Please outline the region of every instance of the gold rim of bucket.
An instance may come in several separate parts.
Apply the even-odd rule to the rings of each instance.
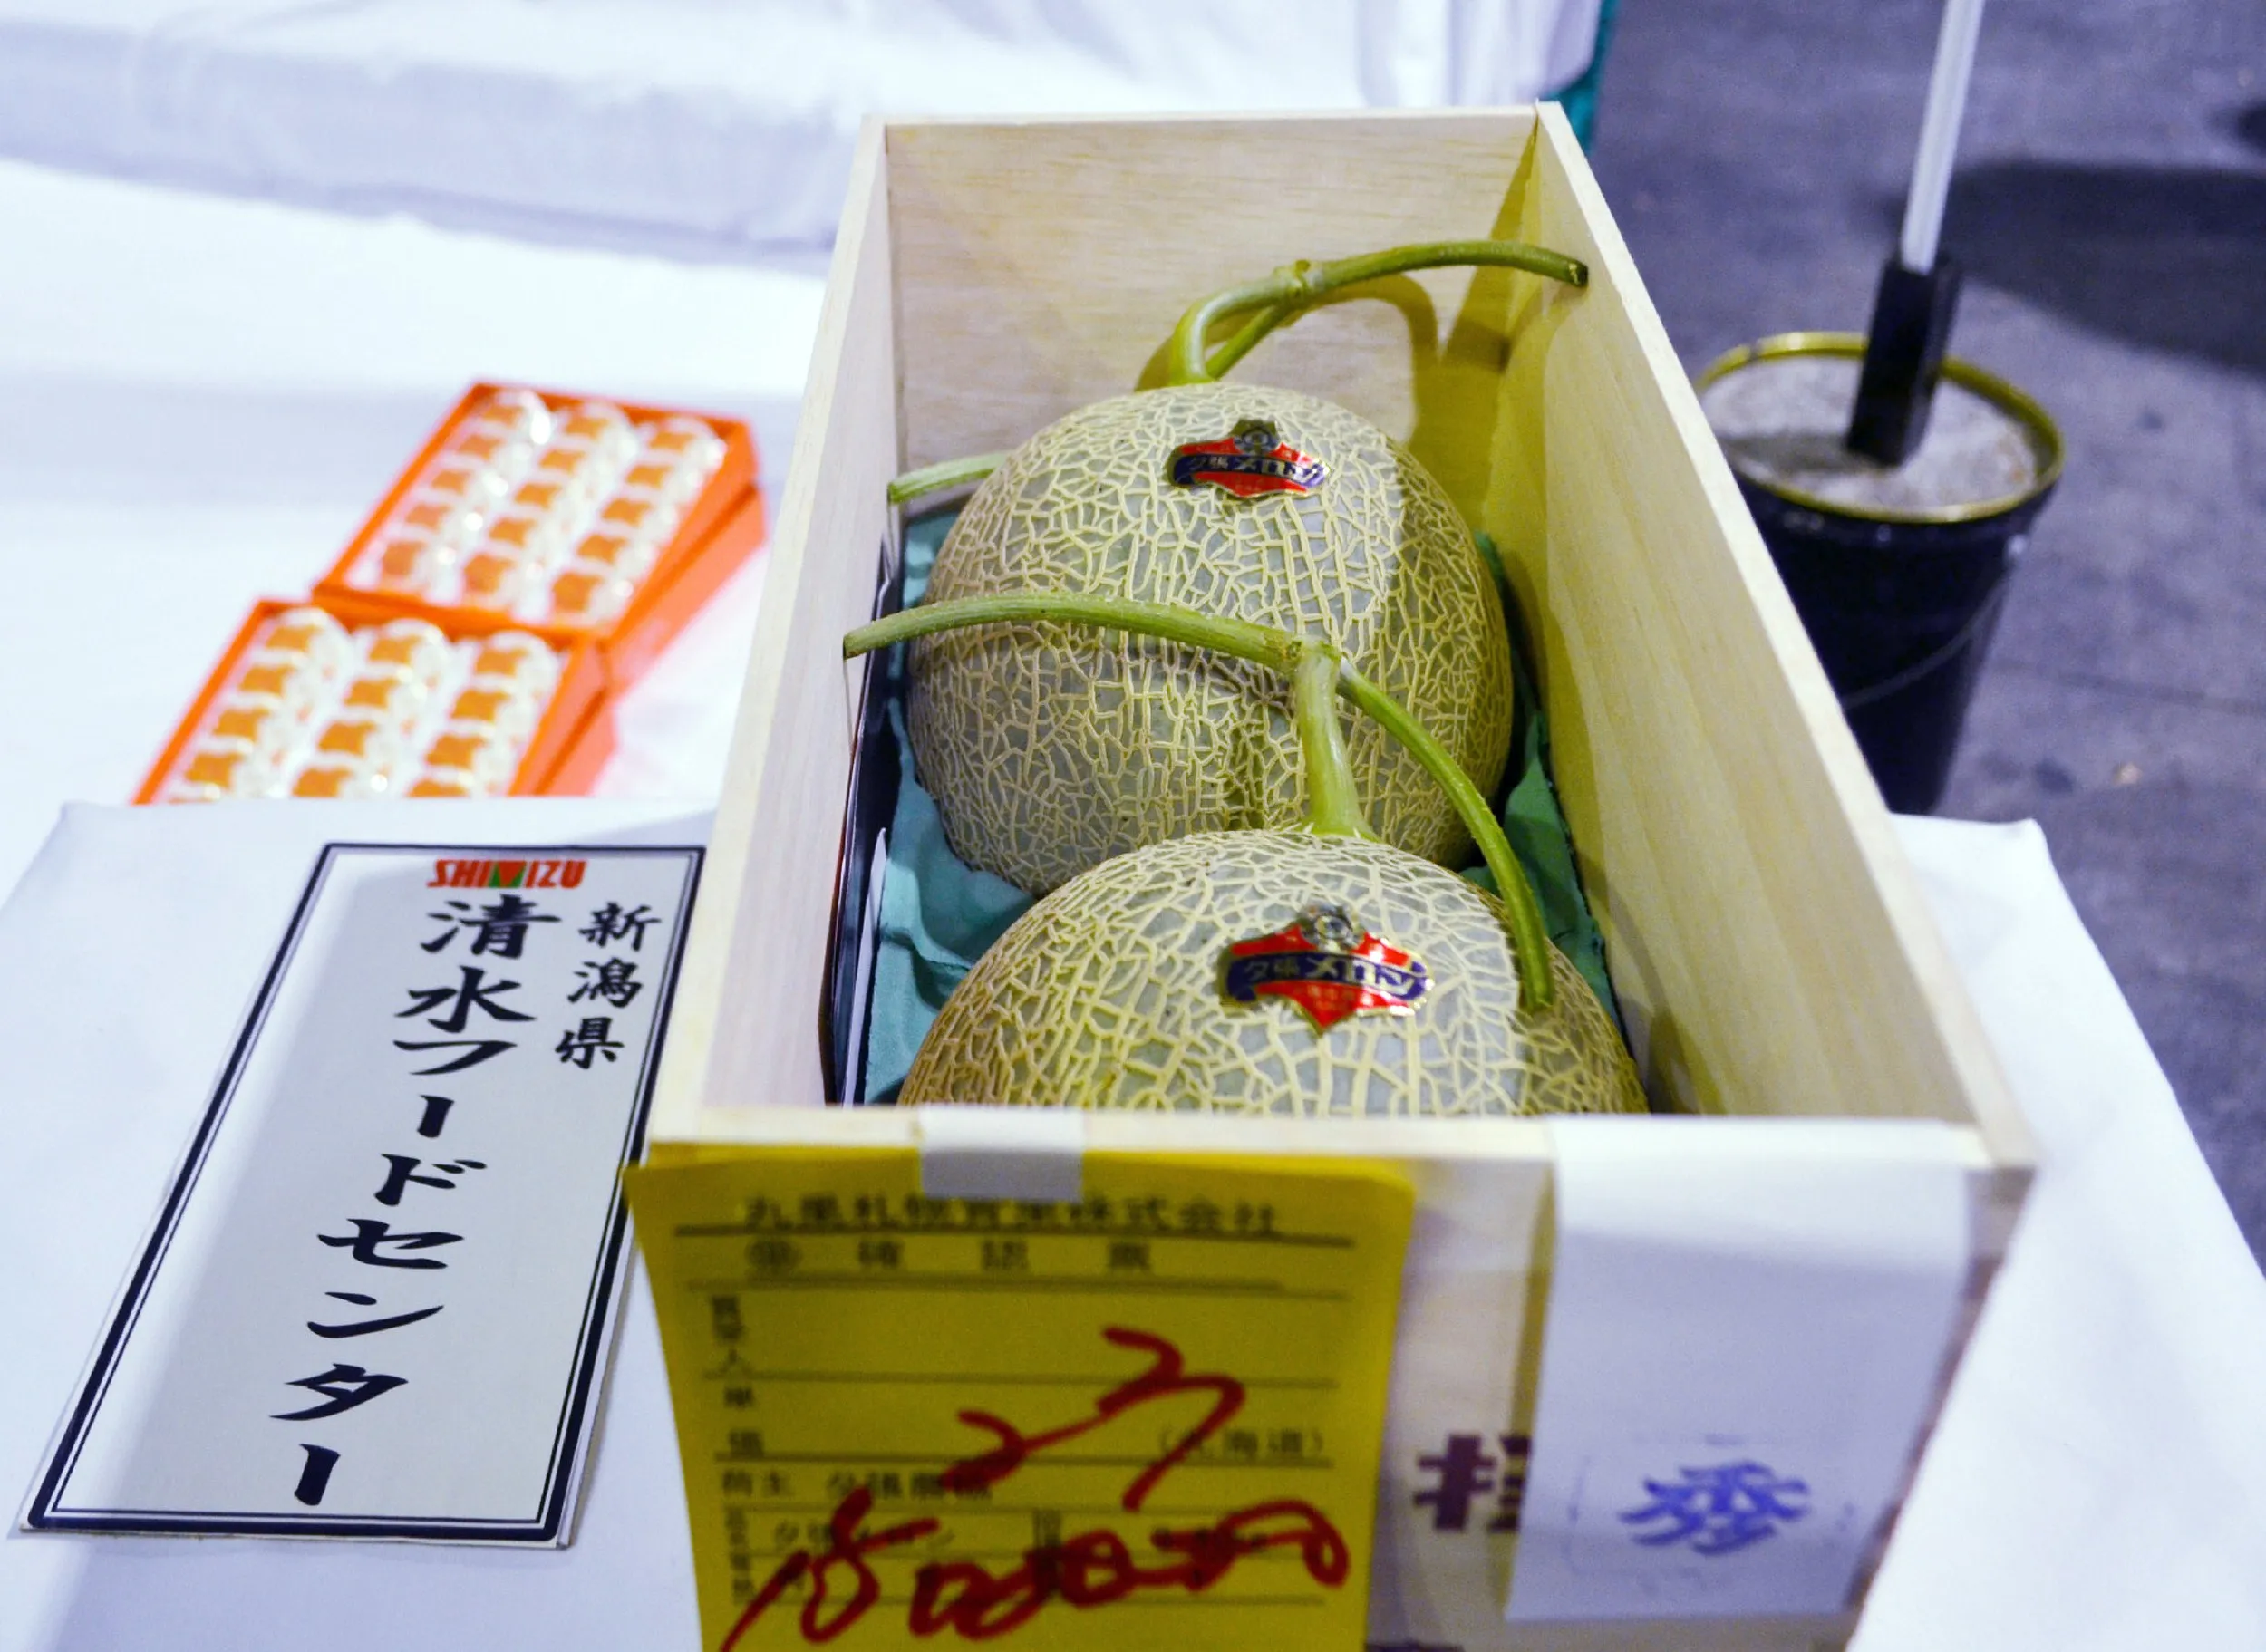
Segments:
[[[2019,492],[1973,504],[1924,510],[1858,507],[1810,493],[1741,471],[1742,478],[1789,502],[1823,514],[1874,522],[1919,525],[1958,525],[2009,513],[2045,493],[2058,480],[2064,463],[2064,444],[2057,424],[2041,405],[2011,382],[1961,359],[1947,357],[1942,364],[1942,376],[1973,391],[2022,425],[2030,437],[2040,462],[2039,474],[2029,487]],[[1810,330],[1773,335],[1725,353],[1694,378],[1695,390],[1702,393],[1714,382],[1755,362],[1803,354],[1863,358],[1867,339],[1862,333]]]

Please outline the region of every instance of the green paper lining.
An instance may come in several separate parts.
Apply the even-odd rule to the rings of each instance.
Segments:
[[[948,845],[934,801],[918,781],[904,721],[905,647],[891,648],[875,689],[887,696],[887,724],[898,749],[902,782],[890,825],[867,1037],[861,1100],[869,1105],[893,1103],[921,1043],[950,993],[982,955],[1034,901],[1021,889],[961,862]],[[1619,1020],[1600,935],[1582,887],[1549,768],[1549,732],[1514,626],[1512,649],[1519,716],[1512,745],[1511,782],[1499,816],[1531,883],[1551,936]],[[903,603],[911,607],[924,594],[937,550],[959,511],[956,507],[924,513],[905,525]],[[1502,574],[1494,546],[1480,535],[1479,546],[1502,587]],[[1485,866],[1474,866],[1462,874],[1484,888],[1495,886]]]

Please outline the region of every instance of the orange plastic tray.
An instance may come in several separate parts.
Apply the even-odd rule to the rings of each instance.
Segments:
[[[587,636],[557,645],[560,652],[559,682],[528,745],[507,796],[576,795],[586,788],[614,748],[615,730],[599,646]],[[144,778],[133,801],[152,804],[264,624],[282,611],[306,606],[319,607],[350,628],[377,625],[403,616],[428,619],[454,642],[512,629],[542,634],[540,628],[515,625],[507,618],[402,604],[360,592],[323,592],[309,600],[265,599],[255,604]]]
[[[529,390],[556,411],[603,399],[483,380],[469,388],[393,482],[315,591],[321,604],[383,602],[394,616],[426,618],[449,632],[451,624],[516,628],[539,636],[563,652],[583,640],[595,642],[603,662],[605,689],[616,694],[634,681],[729,575],[762,542],[765,527],[764,502],[755,483],[756,458],[752,437],[743,421],[692,410],[608,401],[634,420],[644,422],[686,415],[708,423],[725,441],[725,454],[621,613],[602,627],[572,627],[514,622],[480,610],[435,604],[354,584],[348,577],[396,508],[464,422],[497,391]]]

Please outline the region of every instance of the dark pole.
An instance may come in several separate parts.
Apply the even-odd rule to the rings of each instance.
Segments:
[[[1984,0],[1947,0],[1930,85],[1922,131],[1898,247],[1883,266],[1876,295],[1859,388],[1845,446],[1888,466],[1903,464],[1923,439],[1953,320],[1960,285],[1958,266],[1939,255],[1940,233]]]

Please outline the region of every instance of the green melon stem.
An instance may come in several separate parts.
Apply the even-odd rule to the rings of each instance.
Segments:
[[[946,460],[902,474],[888,485],[887,497],[892,505],[903,505],[921,497],[982,481],[1002,464],[1010,455],[1004,450]]]
[[[1333,292],[1380,277],[1419,269],[1457,266],[1518,268],[1580,288],[1588,283],[1587,266],[1570,256],[1519,241],[1486,239],[1415,244],[1327,262],[1297,261],[1263,279],[1227,289],[1199,301],[1183,314],[1167,346],[1167,384],[1211,383],[1224,375],[1277,328]],[[888,486],[888,499],[896,505],[982,480],[1005,462],[1007,452],[993,452],[941,462],[902,474]],[[1204,341],[1214,323],[1251,308],[1258,312],[1206,359]]]
[[[1292,677],[1302,754],[1307,758],[1310,830],[1367,836],[1333,708],[1322,710],[1316,701],[1325,669],[1333,690],[1381,726],[1442,786],[1495,878],[1518,968],[1521,1008],[1535,1013],[1548,1008],[1554,997],[1547,932],[1530,883],[1487,803],[1454,757],[1418,720],[1324,643],[1307,642],[1275,628],[1200,613],[1173,605],[1050,592],[982,596],[922,604],[855,629],[842,640],[846,659],[929,635],[981,624],[1023,623],[1065,623],[1149,636],[1255,662]]]
[[[1387,275],[1454,265],[1518,268],[1578,287],[1587,285],[1587,266],[1565,255],[1514,240],[1469,240],[1415,244],[1322,263],[1298,261],[1263,279],[1223,290],[1194,304],[1181,317],[1167,349],[1167,383],[1178,385],[1211,382],[1223,375],[1276,328],[1333,292]],[[1205,339],[1214,323],[1254,307],[1260,312],[1206,359]]]
[[[1294,720],[1301,744],[1305,780],[1308,829],[1318,835],[1375,839],[1360,800],[1336,706],[1342,660],[1336,649],[1324,643],[1304,643],[1293,675]]]

